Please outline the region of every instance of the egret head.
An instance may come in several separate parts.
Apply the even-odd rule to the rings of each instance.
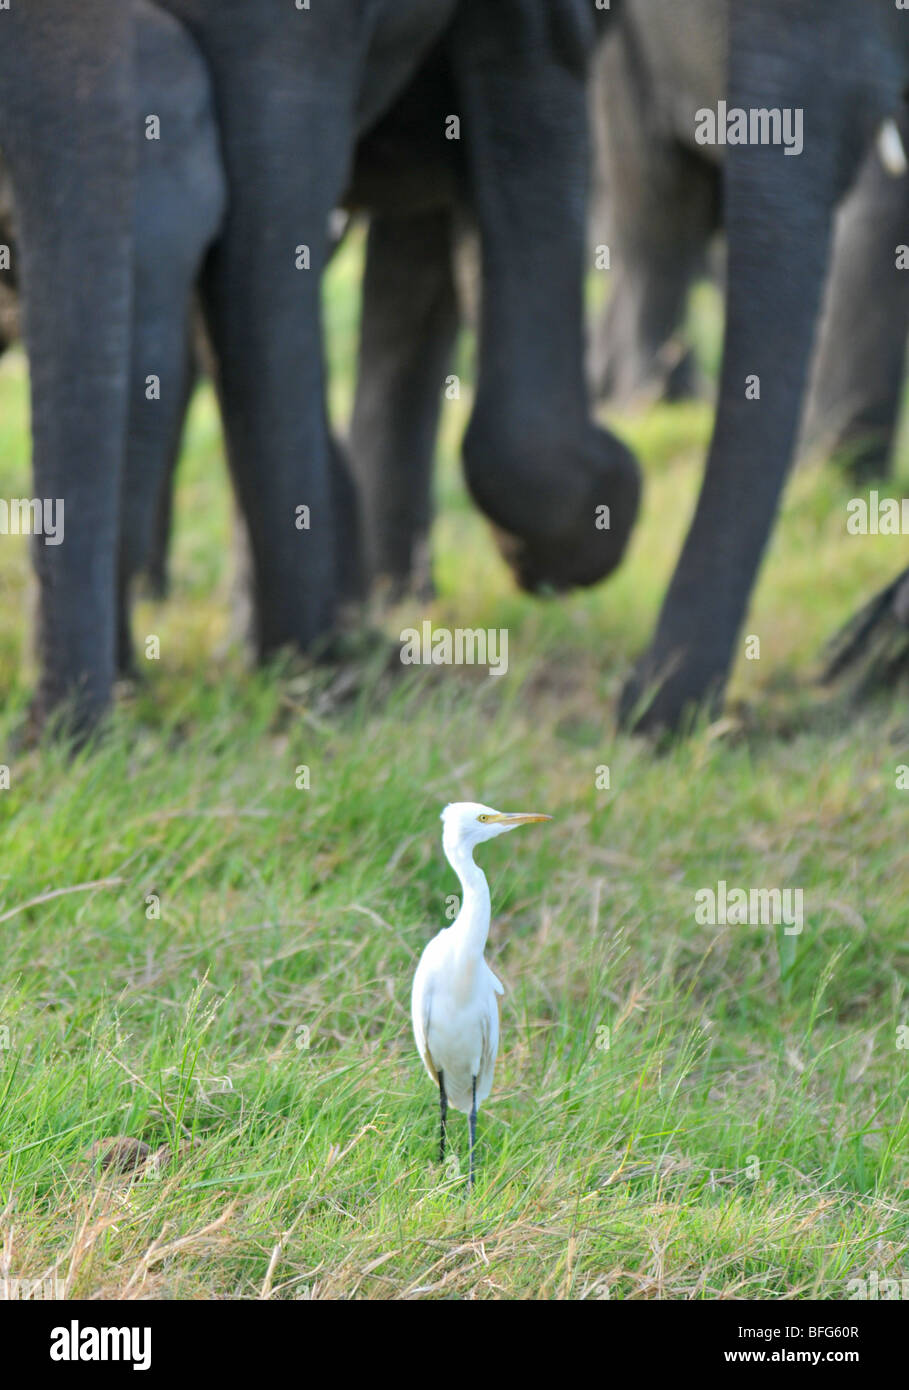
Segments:
[[[470,802],[455,802],[446,806],[440,817],[443,823],[443,846],[447,850],[463,847],[471,849],[481,842],[492,839],[513,829],[520,825],[550,820],[551,816],[534,813],[516,813],[500,812],[485,804]]]

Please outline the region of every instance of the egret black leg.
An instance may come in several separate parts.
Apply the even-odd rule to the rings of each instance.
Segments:
[[[447,1095],[445,1090],[443,1072],[439,1071],[438,1075],[440,1099],[440,1141],[439,1162],[443,1165],[445,1154],[446,1126],[448,1104]]]
[[[472,1079],[472,1106],[469,1117],[469,1176],[468,1187],[472,1188],[474,1181],[474,1153],[477,1115],[476,1092],[476,1075]]]

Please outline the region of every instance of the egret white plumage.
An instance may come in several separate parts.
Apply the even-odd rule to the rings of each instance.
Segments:
[[[550,816],[533,813],[503,813],[481,803],[462,802],[448,804],[442,813],[444,853],[462,884],[460,912],[450,926],[441,929],[424,949],[414,977],[412,992],[412,1021],[417,1048],[430,1076],[439,1086],[441,1119],[440,1134],[440,1162],[444,1161],[448,1104],[469,1115],[469,1186],[473,1183],[477,1109],[491,1090],[498,1045],[499,1025],[498,998],[505,991],[483,956],[490,927],[491,900],[486,877],[472,857],[475,846],[524,824],[549,820]]]

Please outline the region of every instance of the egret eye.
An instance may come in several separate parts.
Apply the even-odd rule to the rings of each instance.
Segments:
[[[477,820],[484,823],[489,821],[490,819],[489,815],[485,814],[480,814]]]

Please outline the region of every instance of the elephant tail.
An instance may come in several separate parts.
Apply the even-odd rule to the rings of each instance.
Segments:
[[[903,674],[909,672],[909,569],[906,569],[862,607],[835,635],[825,648],[826,663],[820,679],[822,684],[831,684],[844,672],[861,664],[866,665],[861,687],[869,689],[890,686]]]

